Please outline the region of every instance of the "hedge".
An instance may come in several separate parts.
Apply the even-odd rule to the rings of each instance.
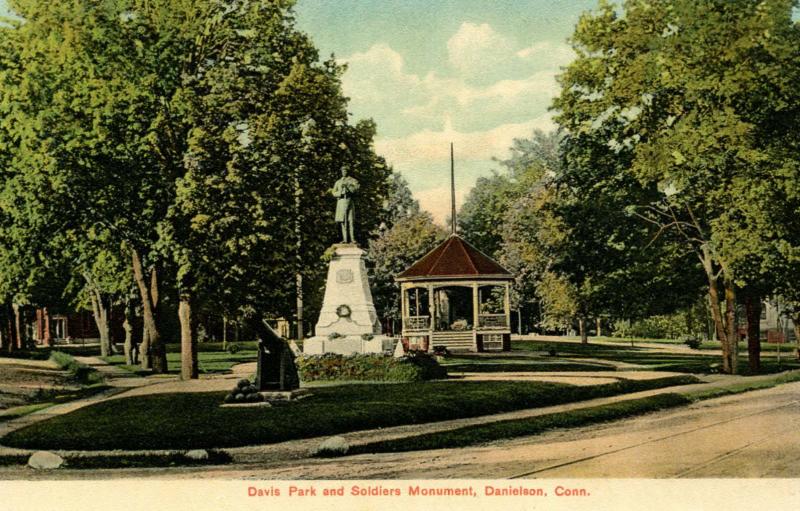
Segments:
[[[393,381],[398,382],[417,381],[446,378],[448,372],[432,357],[423,353],[413,354],[398,358],[381,354],[361,354],[347,355],[329,354],[314,356],[300,356],[295,359],[301,380],[306,381]]]

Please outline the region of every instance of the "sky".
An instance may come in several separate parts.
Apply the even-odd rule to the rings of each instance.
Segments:
[[[535,129],[548,130],[554,128],[547,109],[557,92],[555,75],[574,57],[567,41],[582,11],[596,8],[597,0],[298,0],[295,10],[299,28],[311,36],[323,59],[333,55],[348,66],[341,85],[349,98],[352,121],[371,117],[377,124],[376,151],[406,178],[414,195],[440,224],[449,213],[449,143],[454,142],[457,201],[459,207],[477,179],[499,168],[492,158],[505,158],[514,139],[529,137]],[[5,11],[5,0],[0,0],[0,12]]]
[[[298,26],[311,36],[324,59],[332,54],[349,67],[343,77],[343,90],[349,98],[353,120],[372,117],[377,123],[376,151],[406,178],[417,200],[442,224],[449,213],[449,143],[454,142],[457,200],[459,207],[478,177],[488,175],[499,167],[492,158],[505,158],[514,139],[529,137],[535,129],[550,130],[553,126],[548,109],[557,92],[556,73],[574,57],[567,42],[581,13],[596,8],[597,0],[299,0],[296,7]]]

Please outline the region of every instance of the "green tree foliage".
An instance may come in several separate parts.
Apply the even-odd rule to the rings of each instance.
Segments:
[[[495,256],[500,250],[502,243],[502,235],[498,228],[502,223],[509,204],[519,193],[514,181],[505,173],[495,172],[491,177],[480,177],[469,193],[457,216],[459,234],[481,251],[491,256]]]
[[[75,271],[89,276],[94,288],[108,288],[99,282],[116,269],[118,259],[128,259],[143,306],[146,340],[154,371],[167,370],[157,315],[164,302],[179,301],[185,354],[182,376],[196,377],[191,305],[210,303],[227,313],[247,310],[260,316],[288,315],[295,295],[294,275],[305,274],[308,288],[316,290],[323,274],[322,252],[337,238],[332,218],[335,201],[329,191],[342,165],[349,164],[360,183],[357,236],[362,242],[389,218],[383,204],[388,191],[390,170],[371,148],[376,126],[369,120],[350,126],[339,80],[342,70],[333,60],[321,63],[309,38],[295,28],[290,1],[232,2],[173,0],[49,3],[15,0],[9,6],[25,21],[3,29],[3,43],[13,58],[3,62],[3,92],[5,157],[21,180],[20,191],[7,186],[18,205],[9,214],[35,206],[51,215],[37,232],[70,240],[84,232],[95,232],[94,242],[71,245]],[[62,229],[52,220],[57,212],[69,224]],[[16,290],[23,278],[7,273]],[[170,297],[170,282],[174,282],[180,298]]]
[[[767,126],[782,118],[786,99],[786,42],[794,29],[791,19],[792,1],[742,2],[678,0],[651,2],[632,0],[623,3],[624,17],[608,4],[602,4],[598,12],[582,16],[572,40],[578,57],[561,76],[562,94],[556,102],[559,123],[568,132],[567,159],[569,169],[577,169],[576,181],[591,190],[603,184],[625,192],[612,210],[621,206],[656,229],[654,238],[672,237],[670,244],[692,252],[704,270],[718,337],[723,343],[723,365],[726,372],[736,372],[735,268],[719,241],[720,228],[729,221],[741,225],[740,194],[746,187],[768,187],[773,168],[783,166],[780,148],[773,151],[763,137]],[[724,291],[726,318],[721,313],[719,291]],[[592,176],[591,166],[607,177]]]
[[[430,214],[424,211],[417,211],[395,221],[392,227],[381,232],[378,237],[370,241],[368,255],[371,271],[371,281],[374,302],[380,318],[400,319],[400,287],[393,279],[445,239],[446,231],[434,223]]]
[[[385,203],[386,214],[388,223],[381,226],[385,228],[390,227],[399,221],[419,213],[420,209],[419,202],[414,198],[406,180],[399,173],[391,173],[388,193],[388,197]]]

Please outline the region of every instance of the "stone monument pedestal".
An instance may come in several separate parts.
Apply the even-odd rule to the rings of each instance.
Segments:
[[[327,353],[347,354],[360,353],[382,353],[387,350],[391,350],[394,345],[391,338],[381,335],[381,328],[373,302],[364,261],[366,253],[355,244],[336,244],[334,248],[334,254],[329,266],[322,308],[315,329],[315,336],[303,342],[303,353],[316,355]]]

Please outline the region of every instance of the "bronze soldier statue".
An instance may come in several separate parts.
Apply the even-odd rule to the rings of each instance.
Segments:
[[[355,194],[359,189],[359,185],[358,181],[348,175],[348,167],[346,166],[341,169],[342,177],[335,183],[332,192],[334,196],[338,198],[335,216],[335,221],[341,224],[342,238],[342,243],[355,243],[354,230],[355,216],[353,199]]]

